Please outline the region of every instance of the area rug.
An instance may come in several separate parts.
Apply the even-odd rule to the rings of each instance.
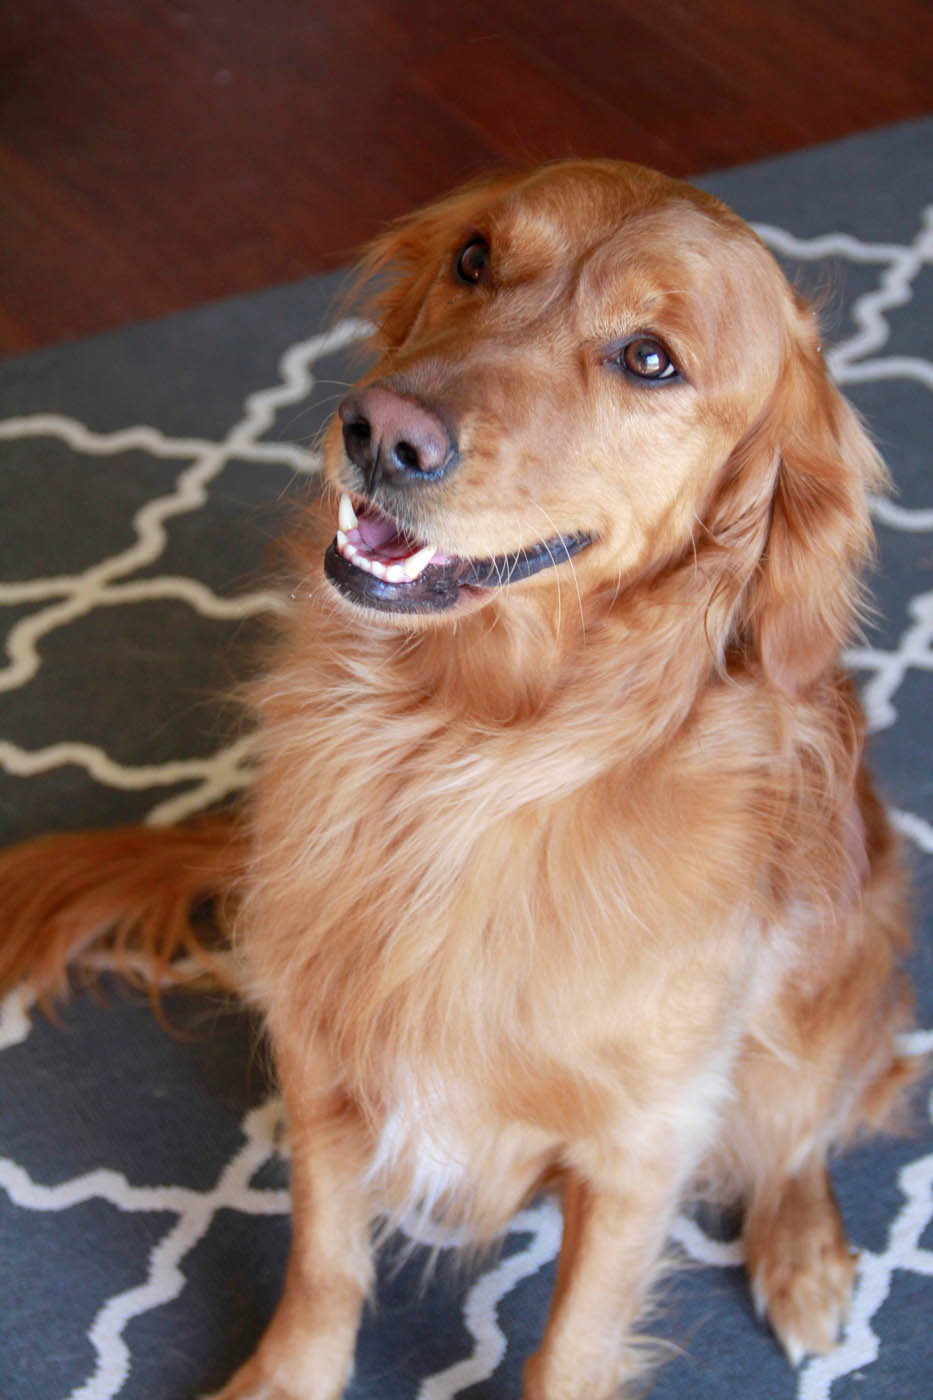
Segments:
[[[0,382],[0,838],[137,819],[174,823],[249,783],[248,745],[223,697],[248,668],[253,645],[277,600],[263,584],[264,565],[290,498],[316,469],[314,438],[353,373],[360,323],[333,319],[338,280],[315,279],[2,364]],[[52,1024],[15,994],[0,1006],[0,1395],[6,1400],[185,1400],[217,1386],[253,1346],[276,1301],[288,1244],[288,1165],[281,1146],[281,1117],[255,1025],[214,998],[173,998],[168,1011],[183,1036],[166,1036],[142,999],[114,982],[99,996],[77,994]],[[892,468],[898,495],[874,505],[882,556],[876,584],[881,619],[850,657],[869,713],[875,767],[916,869],[918,1024],[914,1048],[933,1049],[933,760],[933,490],[929,433],[933,362],[933,210],[925,208],[933,122],[920,122],[701,180],[751,221],[800,283],[823,298],[829,322],[828,359],[838,381],[867,418]],[[752,1309],[741,1271],[742,1241],[685,1214],[674,1236],[685,1265],[666,1287],[656,1329],[671,1355],[650,1392],[656,1400],[927,1400],[933,1393],[933,1145],[929,1099],[921,1101],[912,1135],[863,1147],[834,1166],[835,1184],[860,1263],[853,1309],[841,1348],[792,1370]],[[381,1260],[377,1305],[366,1312],[349,1400],[507,1400],[520,1394],[520,1367],[542,1331],[562,1227],[556,1205],[543,1199],[518,1215],[500,1251],[471,1274],[442,1257],[426,1283],[423,1265],[430,1238],[408,1257],[390,1242]]]

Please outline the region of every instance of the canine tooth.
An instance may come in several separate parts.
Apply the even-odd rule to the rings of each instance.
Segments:
[[[347,543],[347,536],[343,529],[338,529],[336,536],[336,540],[338,551],[342,551]]]
[[[348,495],[344,493],[340,496],[338,520],[340,530],[346,534],[358,526],[358,519]]]
[[[423,572],[436,552],[433,546],[427,545],[402,561],[402,567],[408,580],[413,581]]]

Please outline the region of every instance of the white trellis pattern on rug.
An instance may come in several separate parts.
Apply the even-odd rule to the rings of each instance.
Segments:
[[[317,470],[315,454],[265,437],[281,408],[302,403],[313,391],[315,362],[365,335],[365,324],[346,319],[331,332],[294,343],[281,358],[279,383],[247,396],[241,417],[220,441],[172,437],[147,424],[99,433],[48,406],[48,412],[0,419],[0,443],[53,437],[76,453],[98,458],[133,449],[182,466],[171,490],[146,502],[133,519],[132,544],[77,574],[0,583],[0,605],[35,608],[13,624],[6,637],[6,664],[0,670],[0,691],[24,686],[43,664],[40,642],[95,609],[126,606],[144,600],[178,600],[205,617],[233,623],[280,605],[266,591],[223,597],[194,576],[140,574],[160,560],[173,519],[208,505],[211,486],[232,455],[262,468],[271,463],[305,474]],[[168,1212],[173,1221],[148,1257],[145,1282],[107,1298],[88,1334],[95,1358],[92,1370],[60,1400],[108,1400],[121,1394],[133,1361],[125,1336],[128,1321],[177,1297],[187,1285],[179,1266],[222,1209],[266,1216],[288,1211],[287,1191],[253,1184],[258,1170],[278,1154],[280,1107],[272,1100],[244,1116],[241,1146],[210,1189],[136,1186],[121,1173],[100,1169],[50,1185],[38,1185],[15,1159],[0,1157],[0,1187],[17,1207],[36,1212],[61,1212],[92,1199],[106,1200],[120,1212]],[[889,380],[911,381],[921,392],[933,388],[933,363],[892,347],[888,313],[910,301],[917,278],[933,261],[933,210],[927,210],[912,244],[868,243],[839,231],[804,239],[773,226],[758,226],[763,239],[780,255],[800,262],[837,257],[877,273],[876,286],[853,301],[848,312],[855,329],[828,353],[831,369],[842,387]],[[853,1309],[843,1344],[833,1355],[808,1361],[796,1375],[797,1400],[828,1400],[835,1380],[870,1368],[878,1355],[879,1337],[873,1323],[898,1271],[933,1277],[933,1250],[920,1243],[933,1217],[933,1155],[919,1151],[897,1180],[900,1203],[890,1219],[884,1249],[862,1253]],[[120,763],[102,747],[72,741],[64,733],[58,741],[32,751],[0,738],[0,765],[12,778],[26,780],[70,763],[86,770],[98,783],[129,792],[183,788],[153,802],[146,818],[153,823],[177,822],[249,783],[249,739],[223,745],[207,757],[141,765]],[[555,1257],[560,1241],[560,1215],[550,1202],[540,1202],[523,1213],[513,1228],[529,1241],[479,1275],[463,1303],[463,1322],[472,1354],[420,1381],[419,1400],[448,1400],[494,1372],[507,1348],[498,1306],[516,1285]],[[910,599],[910,619],[894,648],[855,647],[848,658],[861,679],[871,728],[877,732],[898,722],[898,692],[908,672],[928,677],[933,667],[933,591]],[[706,1265],[732,1269],[742,1261],[741,1243],[714,1240],[686,1215],[678,1221],[674,1238],[687,1255]],[[910,505],[882,500],[873,503],[878,521],[898,532],[933,532],[933,501]],[[14,994],[0,1005],[0,1051],[22,1043],[31,1035],[31,1008],[23,994]],[[933,854],[933,825],[927,812],[898,808],[894,817],[903,835],[926,855]],[[911,1047],[922,1053],[933,1050],[933,1028],[915,1032]]]

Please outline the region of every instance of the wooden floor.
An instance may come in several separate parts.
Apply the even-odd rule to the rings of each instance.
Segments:
[[[7,7],[0,23],[0,352],[26,349],[336,266],[390,218],[481,169],[574,153],[622,156],[688,176],[930,112],[933,107],[933,11],[928,0],[540,0],[473,0],[465,7],[428,0],[26,0]]]

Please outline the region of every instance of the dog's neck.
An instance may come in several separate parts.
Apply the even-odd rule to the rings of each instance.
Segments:
[[[632,587],[624,596],[567,597],[559,614],[540,587],[515,588],[469,615],[408,631],[356,614],[334,598],[323,580],[307,614],[299,620],[310,683],[324,704],[342,703],[349,723],[366,723],[365,714],[422,716],[428,727],[445,717],[478,744],[500,735],[520,744],[522,730],[533,725],[539,753],[545,735],[550,735],[556,764],[569,741],[585,749],[590,734],[602,768],[640,760],[684,725],[702,691],[716,675],[717,663],[706,628],[707,601],[695,587],[668,580],[656,585]]]

